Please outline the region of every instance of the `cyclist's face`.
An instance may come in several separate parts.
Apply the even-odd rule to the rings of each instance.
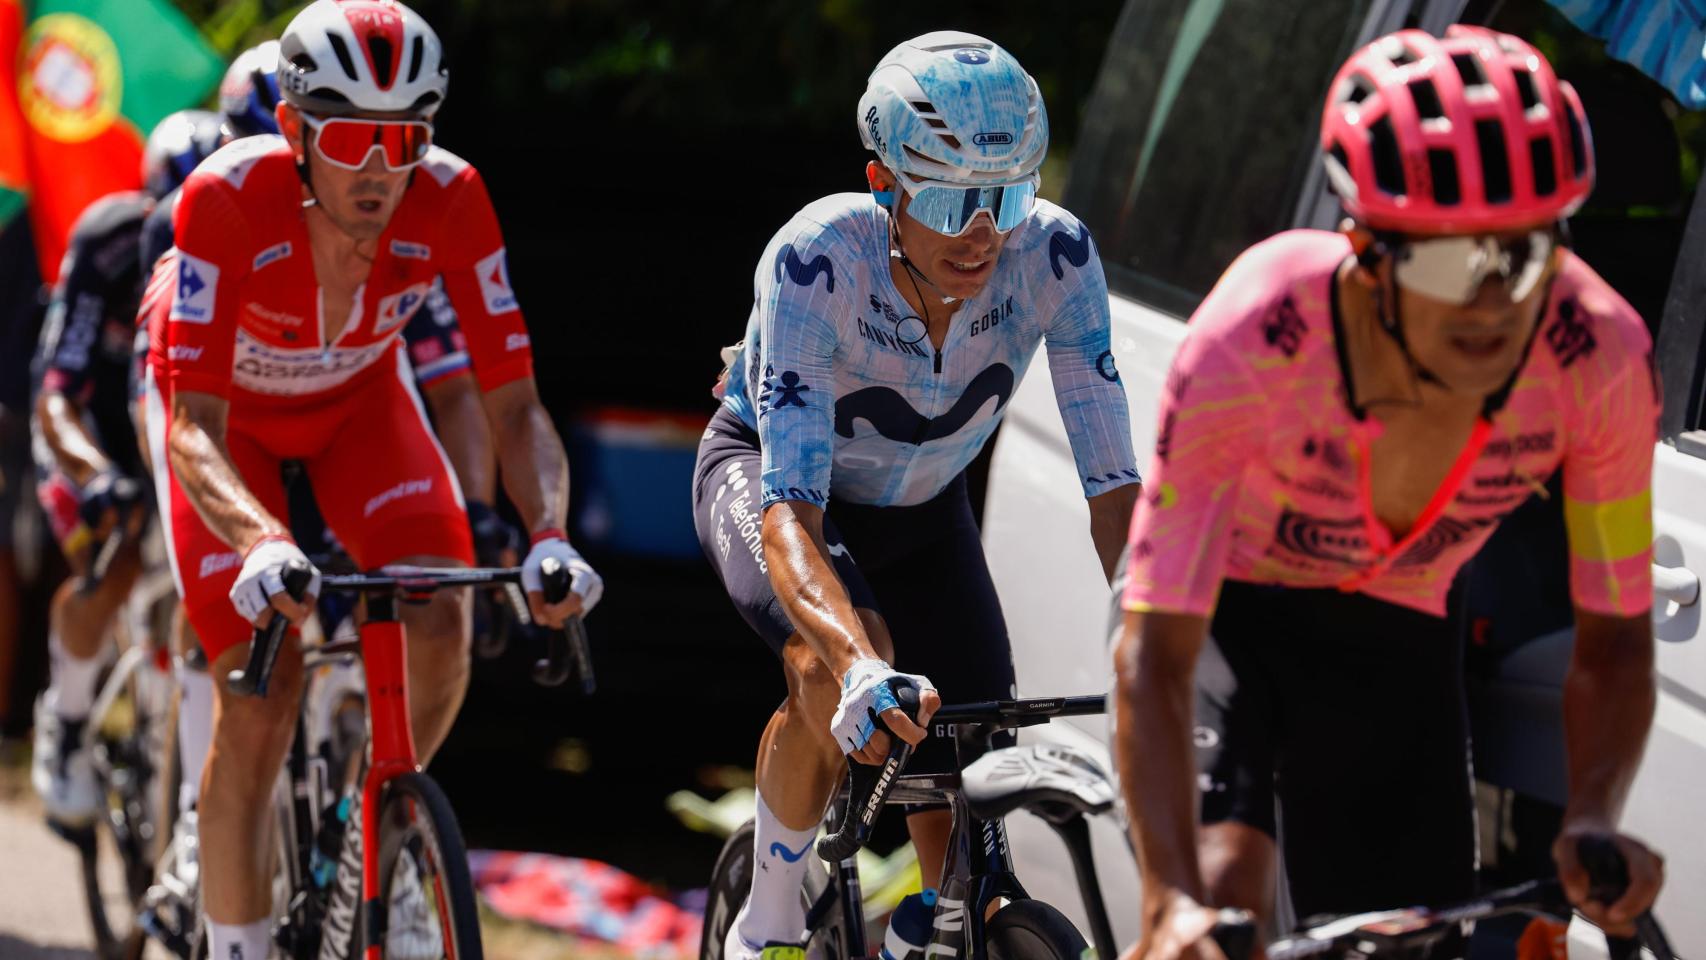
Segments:
[[[1552,252],[1539,279],[1518,299],[1513,299],[1511,281],[1495,273],[1485,277],[1468,302],[1460,304],[1437,299],[1396,281],[1390,259],[1381,267],[1383,282],[1398,300],[1398,314],[1406,340],[1416,362],[1456,390],[1487,395],[1503,387],[1521,363],[1543,309],[1550,282],[1559,262],[1559,254]],[[1499,240],[1521,241],[1527,231],[1496,235]]]
[[[371,152],[361,170],[352,170],[334,165],[316,153],[313,144],[314,131],[303,124],[292,110],[282,127],[298,156],[306,156],[310,182],[318,208],[343,232],[358,240],[376,240],[387,226],[407,187],[412,170],[394,171],[387,169],[379,152]],[[396,119],[393,115],[360,113],[353,116],[371,119]]]
[[[887,170],[878,166],[872,174],[873,185],[884,183],[896,192],[901,215],[896,220],[902,248],[908,258],[943,295],[965,300],[977,295],[989,281],[1008,235],[997,231],[991,214],[986,210],[979,212],[964,233],[956,237],[943,236],[905,214],[910,200]]]

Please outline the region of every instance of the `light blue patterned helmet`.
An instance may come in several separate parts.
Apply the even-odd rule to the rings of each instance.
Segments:
[[[861,139],[890,170],[918,178],[965,184],[1013,182],[1033,175],[1042,164],[1048,145],[1048,118],[1036,83],[1007,51],[985,38],[959,31],[939,31],[922,35],[895,47],[878,63],[858,104],[858,125]]]

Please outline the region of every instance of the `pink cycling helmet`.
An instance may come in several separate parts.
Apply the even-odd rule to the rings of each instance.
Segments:
[[[1404,30],[1382,37],[1359,50],[1342,66],[1331,85],[1322,121],[1321,147],[1328,176],[1346,211],[1368,227],[1417,234],[1485,233],[1533,227],[1564,219],[1581,206],[1595,184],[1591,136],[1579,99],[1570,85],[1558,79],[1543,55],[1519,38],[1480,27],[1453,24],[1442,39],[1418,30]]]

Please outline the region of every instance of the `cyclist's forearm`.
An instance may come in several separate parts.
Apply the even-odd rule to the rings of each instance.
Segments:
[[[566,452],[550,418],[539,401],[531,379],[523,379],[505,385],[485,394],[486,409],[490,419],[504,489],[530,535],[565,528],[569,494],[569,476]]]
[[[495,501],[497,464],[490,428],[477,384],[472,375],[462,374],[438,382],[424,389],[425,396],[432,410],[437,434],[451,463],[465,497],[490,505]]]
[[[1141,484],[1133,483],[1099,495],[1089,498],[1090,534],[1107,579],[1110,583],[1116,578],[1118,560],[1126,544],[1132,513],[1142,493]]]
[[[784,500],[765,510],[761,534],[770,583],[790,621],[812,649],[839,678],[858,660],[876,656],[844,585],[834,570],[822,530],[822,513],[819,508]]]
[[[1142,878],[1144,922],[1146,931],[1179,892],[1201,903],[1202,891],[1196,845],[1198,796],[1192,751],[1193,690],[1195,661],[1204,631],[1202,618],[1169,615],[1127,613],[1115,656],[1116,680],[1116,762]]]
[[[174,416],[167,448],[168,461],[182,491],[212,532],[238,552],[246,554],[257,542],[266,537],[290,537],[289,528],[264,507],[241,479],[224,445],[224,417],[198,416],[184,407],[181,397],[175,399]]]
[[[1615,617],[1578,610],[1574,652],[1564,686],[1564,713],[1569,776],[1566,822],[1586,822],[1614,828],[1640,761],[1655,710],[1654,646],[1648,616]]]
[[[60,470],[80,486],[86,484],[99,473],[111,467],[111,461],[100,449],[83,424],[78,407],[72,400],[58,391],[44,389],[37,398],[36,414],[42,435]]]

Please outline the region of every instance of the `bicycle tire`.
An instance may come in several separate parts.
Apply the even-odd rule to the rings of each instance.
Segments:
[[[466,851],[454,813],[441,788],[425,773],[408,773],[387,782],[378,819],[380,902],[389,911],[399,858],[407,851],[421,864],[423,854],[436,875],[431,891],[439,925],[440,955],[446,960],[482,960],[483,954],[476,897]],[[358,943],[368,943],[366,910],[361,910]]]
[[[755,824],[749,819],[727,839],[715,863],[708,893],[699,954],[700,960],[722,960],[727,933],[736,916],[750,894],[754,848]],[[839,960],[845,956],[842,911],[836,909],[830,911],[823,926],[813,931],[807,945],[808,960]],[[815,867],[807,870],[801,898],[807,907],[820,896],[830,883],[828,873]]]
[[[985,943],[990,960],[1079,960],[1087,948],[1085,939],[1072,923],[1059,911],[1045,902],[1027,899],[1012,902],[998,911],[985,926]]]

